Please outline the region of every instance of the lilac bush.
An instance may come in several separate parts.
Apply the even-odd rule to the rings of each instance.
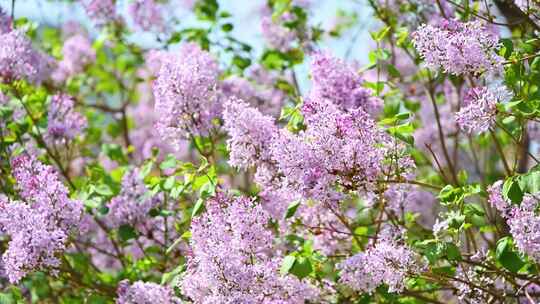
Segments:
[[[202,303],[206,304],[403,303],[538,303],[540,299],[540,90],[539,6],[536,1],[412,0],[325,1],[285,0],[255,1],[247,21],[230,8],[247,3],[207,0],[186,1],[148,0],[85,0],[62,3],[85,15],[47,24],[19,16],[19,0],[0,7],[0,303]],[[242,39],[249,30],[255,31],[254,39]],[[42,5],[54,10],[53,2]]]

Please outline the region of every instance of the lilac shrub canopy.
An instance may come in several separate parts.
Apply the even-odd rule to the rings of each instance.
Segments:
[[[323,1],[289,0],[249,1],[185,0],[85,0],[64,2],[62,6],[84,13],[85,21],[73,15],[55,25],[19,16],[19,1],[0,6],[0,294],[0,303],[247,304],[386,303],[540,303],[540,98],[540,6],[537,1],[417,0]],[[242,18],[238,6],[254,6],[247,19]],[[58,4],[46,2],[42,7],[53,11]],[[243,39],[253,31],[255,39]]]

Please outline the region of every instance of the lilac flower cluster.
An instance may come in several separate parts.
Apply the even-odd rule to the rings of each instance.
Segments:
[[[230,137],[227,142],[228,148],[230,152],[229,161],[231,165],[241,169],[246,169],[255,165],[271,161],[271,157],[270,148],[272,140],[278,131],[273,118],[263,115],[256,109],[249,106],[242,101],[235,98],[231,98],[225,103],[223,112],[224,126]]]
[[[473,21],[465,23],[455,20],[450,20],[444,19],[437,25],[422,25],[413,35],[413,43],[428,67],[435,70],[441,69],[447,73],[456,75],[467,74],[479,74],[485,72],[496,72],[500,70],[503,61],[496,51],[499,46],[498,37],[486,24],[480,21]]]
[[[506,101],[510,98],[508,91],[503,87],[487,88],[489,87],[475,87],[477,88],[472,88],[467,91],[462,107],[458,113],[456,113],[456,122],[463,131],[469,133],[482,133],[487,131],[492,128],[496,120],[497,108],[497,104]]]
[[[272,16],[271,11],[265,10],[263,15],[261,18],[261,26],[262,34],[269,46],[280,51],[284,52],[288,51],[291,47],[291,45],[295,40],[297,36],[294,30],[287,27],[282,24],[292,17],[290,14],[285,14],[284,16],[280,16],[279,21],[273,19]]]
[[[112,226],[117,227],[124,224],[128,224],[135,225],[143,219],[147,217],[150,210],[160,203],[158,196],[152,197],[140,176],[140,173],[138,169],[132,169],[130,172],[126,172],[122,180],[122,189],[119,195],[113,198],[107,206],[109,208],[108,219]]]
[[[525,194],[521,203],[518,205],[513,204],[502,197],[502,182],[498,181],[488,188],[489,198],[490,204],[496,208],[506,220],[509,227],[517,248],[522,252],[528,255],[537,262],[540,262],[540,216],[536,213],[540,204],[540,193]]]
[[[59,179],[58,175],[52,167],[42,164],[33,156],[22,154],[12,160],[13,174],[18,183],[21,198],[25,201],[10,201],[6,199],[0,199],[0,230],[11,237],[7,250],[2,257],[5,269],[10,281],[14,283],[19,282],[29,271],[55,268],[59,266],[58,254],[65,250],[69,235],[76,230],[80,223],[83,207],[81,202],[69,198],[68,191]]]
[[[384,237],[375,245],[362,252],[355,255],[338,264],[338,269],[340,269],[340,282],[358,291],[370,293],[374,291],[379,285],[386,284],[389,288],[389,292],[401,292],[405,287],[405,279],[410,276],[421,272],[422,268],[416,255],[413,251],[406,246],[398,243],[398,242],[387,237]]]
[[[118,297],[115,304],[154,304],[152,303],[168,304],[181,303],[179,299],[175,297],[171,288],[159,285],[155,283],[149,282],[137,281],[130,285],[129,281],[125,280],[119,283],[117,291]]]
[[[284,182],[289,189],[294,189],[307,198],[313,198],[320,201],[335,200],[341,196],[333,188],[338,185],[345,189],[360,190],[371,190],[373,182],[382,174],[384,168],[383,163],[387,151],[383,146],[389,143],[389,137],[376,126],[375,122],[367,113],[360,109],[355,109],[348,112],[342,110],[334,104],[323,100],[310,100],[304,104],[303,110],[307,130],[303,131],[296,135],[284,130],[272,146],[273,157],[284,176]]]
[[[131,2],[128,8],[129,12],[132,17],[134,22],[137,27],[144,31],[163,31],[165,26],[165,21],[162,14],[161,7],[153,0],[138,0]]]
[[[468,267],[458,266],[456,271],[458,280],[454,281],[453,284],[456,288],[458,297],[461,303],[485,303],[490,301],[493,296],[487,291],[492,291],[497,289],[497,287],[501,287],[501,282],[493,278],[483,269],[475,269],[472,267]]]
[[[82,72],[84,68],[93,63],[96,58],[96,54],[92,47],[91,42],[87,36],[82,34],[77,34],[66,39],[62,48],[63,58],[58,64],[57,68],[54,72],[53,77],[56,81],[61,82],[72,76]]]
[[[317,65],[317,81],[312,98],[306,100],[302,109],[306,129],[297,133],[277,128],[273,120],[236,99],[232,99],[226,103],[223,117],[225,128],[230,137],[228,142],[231,164],[241,169],[256,166],[255,182],[261,187],[264,207],[276,220],[282,218],[282,212],[290,202],[297,200],[312,199],[316,202],[323,202],[321,206],[302,207],[297,213],[305,225],[325,232],[318,233],[316,239],[316,247],[328,252],[338,251],[349,237],[342,233],[346,228],[330,209],[340,209],[335,203],[345,197],[343,193],[355,191],[367,193],[371,192],[377,179],[387,172],[393,172],[385,160],[395,149],[401,150],[400,145],[393,142],[385,132],[377,126],[372,116],[365,111],[364,107],[374,109],[363,102],[372,99],[370,95],[349,104],[348,88],[352,89],[361,85],[361,81],[353,71],[341,62],[324,56]],[[400,157],[398,161],[400,169],[407,173],[415,166],[409,157]],[[332,81],[321,80],[325,70],[336,75]],[[349,83],[342,87],[341,82]],[[340,82],[339,77],[345,79]]]
[[[230,98],[235,97],[244,101],[260,110],[263,114],[272,115],[273,117],[277,117],[281,114],[281,109],[286,99],[284,92],[274,87],[277,81],[276,77],[267,71],[260,67],[249,70],[251,75],[250,80],[236,76],[229,77],[221,82],[220,89],[225,98]]]
[[[31,42],[21,30],[14,30],[6,33],[0,33],[0,79],[4,82],[9,82],[16,80],[24,79],[33,83],[39,83],[46,79],[49,75],[53,64],[51,57],[33,48]]]
[[[302,303],[317,296],[315,290],[309,285],[291,276],[282,276],[278,274],[280,258],[273,245],[273,235],[267,227],[269,219],[268,214],[251,200],[243,197],[231,198],[220,192],[216,198],[210,199],[206,205],[206,212],[192,221],[192,235],[190,244],[193,252],[188,261],[188,269],[180,284],[184,294],[197,303]]]
[[[9,15],[1,8],[0,9],[0,34],[6,33],[11,31],[12,29],[12,21]]]
[[[52,96],[48,112],[48,126],[46,135],[46,139],[50,142],[55,144],[64,143],[73,140],[76,136],[80,135],[87,126],[87,119],[82,115],[74,110],[74,98],[65,94],[58,94],[53,96]]]
[[[161,67],[154,83],[155,110],[158,115],[157,129],[162,137],[178,145],[180,139],[184,139],[199,135],[206,135],[213,128],[213,119],[218,117],[220,111],[217,84],[219,72],[217,63],[211,55],[201,49],[198,45],[191,43],[185,43],[177,53],[161,56]]]
[[[82,4],[88,16],[96,25],[101,26],[113,21],[117,18],[116,7],[114,0],[83,0]]]
[[[359,74],[352,66],[348,65],[342,60],[324,52],[319,52],[314,54],[311,64],[311,74],[313,83],[311,93],[309,98],[315,100],[327,99],[338,105],[343,109],[361,109],[373,115],[377,115],[382,108],[383,102],[380,98],[373,96],[371,91],[363,87],[363,79]]]

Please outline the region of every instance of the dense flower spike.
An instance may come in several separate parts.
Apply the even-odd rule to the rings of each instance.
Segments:
[[[161,136],[178,145],[180,139],[184,139],[199,135],[207,135],[213,125],[213,119],[217,117],[220,111],[216,89],[219,72],[217,64],[213,57],[195,44],[187,43],[182,45],[178,53],[162,56],[162,64],[153,88],[155,100],[155,110],[159,116],[157,123],[157,128]]]
[[[468,90],[461,109],[456,115],[456,122],[463,131],[467,133],[482,133],[488,131],[495,124],[497,111],[497,104],[509,100],[509,92],[503,87],[490,88],[486,87],[478,87]]]
[[[540,216],[537,214],[538,206],[540,206],[540,193],[525,194],[522,201],[519,205],[513,204],[505,199],[502,194],[503,184],[500,180],[488,188],[489,198],[489,202],[497,209],[501,212],[507,223],[510,228],[510,232],[514,239],[517,247],[520,251],[527,254],[537,262],[540,262]]]
[[[0,34],[0,79],[4,82],[9,82],[16,80],[24,79],[33,83],[40,83],[48,76],[52,66],[52,59],[48,56],[34,49],[31,42],[21,30],[15,30],[7,33]]]
[[[82,4],[89,18],[99,26],[103,25],[116,19],[117,18],[116,7],[114,0],[83,0]]]
[[[11,239],[5,252],[2,257],[3,267],[10,282],[15,283],[19,282],[29,272],[37,270],[56,269],[60,264],[57,254],[65,250],[67,238],[66,232],[54,226],[54,220],[49,213],[44,213],[34,208],[30,205],[24,202],[2,200],[0,197],[0,228],[2,232],[10,236]]]
[[[254,75],[252,82],[247,79],[234,76],[228,78],[222,81],[220,88],[223,95],[227,98],[235,97],[246,102],[259,110],[264,114],[275,117],[279,116],[286,97],[283,91],[274,88],[275,78],[269,75],[264,74],[271,74],[261,69],[251,70]]]
[[[540,0],[433,1],[425,0],[314,1],[304,0],[219,1],[215,0],[73,0],[43,2],[43,10],[56,12],[60,20],[23,12],[20,2],[0,5],[0,302],[64,303],[269,304],[378,303],[540,303],[540,103],[540,44],[537,38],[540,28]]]
[[[356,109],[360,108],[373,115],[377,114],[382,108],[383,101],[379,98],[372,96],[371,91],[361,86],[363,82],[362,78],[352,66],[347,65],[344,61],[329,54],[330,53],[319,52],[314,55],[311,64],[311,73],[313,84],[312,90],[310,98],[315,100],[326,99],[330,100],[344,109]]]
[[[77,34],[70,37],[65,41],[62,51],[63,55],[63,59],[59,62],[57,70],[54,72],[53,77],[56,81],[63,81],[67,78],[83,71],[85,67],[94,62],[96,58],[96,54],[92,47],[91,42],[87,36],[82,34]]]
[[[286,27],[278,21],[272,19],[272,15],[270,11],[265,11],[264,15],[261,19],[261,28],[263,36],[267,42],[271,47],[284,52],[288,51],[291,47],[292,42],[296,39],[296,33],[292,30]],[[287,15],[285,16],[280,16],[280,21],[284,22],[291,16]]]
[[[273,235],[267,227],[269,219],[268,214],[251,200],[243,197],[231,198],[219,193],[217,197],[208,201],[206,207],[206,212],[192,221],[192,232],[191,243],[193,254],[188,263],[188,270],[181,283],[182,292],[197,303],[303,303],[315,295],[314,289],[308,285],[291,276],[282,276],[278,275],[279,259],[273,246]]]
[[[2,231],[11,237],[8,249],[2,257],[7,274],[11,282],[17,282],[30,271],[48,268],[56,268],[60,263],[58,256],[66,247],[66,243],[71,233],[76,230],[80,223],[82,212],[82,205],[81,201],[71,200],[68,196],[68,191],[59,179],[58,175],[52,167],[40,163],[35,157],[24,154],[12,159],[13,174],[17,181],[21,197],[25,202],[1,200],[0,225]]]
[[[112,225],[116,227],[125,224],[131,224],[133,225],[148,216],[148,212],[160,202],[159,197],[154,197],[150,194],[141,177],[138,169],[133,169],[132,171],[126,172],[122,180],[122,189],[119,195],[113,198],[107,206],[109,209],[108,218]]]
[[[130,3],[128,8],[129,12],[132,17],[134,22],[137,27],[144,31],[162,31],[165,25],[160,6],[153,0],[137,0]]]
[[[173,291],[168,287],[162,286],[154,283],[138,281],[130,285],[128,280],[120,281],[117,292],[118,296],[115,304],[153,304],[151,303],[169,304],[180,303],[180,300],[175,297]]]
[[[71,96],[63,94],[53,95],[49,106],[48,117],[47,139],[52,143],[65,143],[73,139],[77,136],[80,135],[87,125],[87,119],[82,115],[74,110],[74,101]]]
[[[369,248],[364,252],[358,253],[343,262],[337,266],[341,270],[340,281],[355,290],[370,293],[382,284],[388,285],[390,292],[399,292],[403,290],[405,286],[405,279],[410,276],[418,273],[422,270],[414,252],[404,245],[400,245],[395,241],[386,238],[381,240],[374,246]]]
[[[429,68],[436,70],[441,69],[447,73],[456,75],[467,74],[479,74],[485,72],[496,72],[500,70],[503,60],[496,52],[499,46],[498,41],[498,37],[484,22],[478,21],[473,21],[465,23],[454,20],[443,20],[437,25],[422,25],[413,35],[413,43]]]
[[[274,122],[273,118],[263,115],[258,111],[240,100],[233,98],[226,102],[223,113],[224,125],[225,130],[229,133],[230,138],[227,143],[230,154],[229,163],[234,166],[242,169],[246,169],[259,163],[270,162],[271,160],[270,148],[273,137],[277,135],[277,128]]]
[[[0,34],[6,33],[11,31],[12,29],[12,21],[9,15],[0,7]]]
[[[382,172],[386,149],[380,147],[390,140],[375,124],[374,120],[363,110],[357,109],[346,112],[340,109],[335,104],[325,101],[310,100],[303,108],[307,130],[294,135],[285,130],[274,142],[272,149],[273,157],[284,177],[285,184],[301,193],[307,198],[313,198],[324,201],[337,199],[339,195],[333,188],[338,185],[345,189],[362,190],[372,190],[372,184]]]

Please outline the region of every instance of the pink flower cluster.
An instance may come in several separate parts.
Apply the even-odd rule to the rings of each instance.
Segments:
[[[144,31],[163,31],[165,27],[165,21],[162,14],[162,9],[156,1],[152,0],[136,0],[131,2],[128,8],[129,12],[132,17],[134,22],[137,27]]]
[[[213,119],[217,118],[220,112],[220,107],[217,88],[219,71],[217,62],[210,54],[202,50],[198,45],[191,43],[186,43],[175,53],[160,55],[161,65],[157,78],[154,83],[155,110],[159,118],[156,125],[159,135],[178,146],[181,139],[188,139],[192,136],[206,135],[213,127]]]
[[[46,79],[49,75],[53,65],[53,61],[51,57],[33,48],[32,43],[21,30],[13,30],[5,33],[0,33],[0,80],[3,82],[9,82],[16,80],[24,79],[32,83],[39,83]]]
[[[497,112],[497,104],[510,100],[509,92],[503,87],[496,87],[492,88],[484,87],[475,87],[477,88],[472,88],[467,91],[462,107],[458,113],[456,113],[456,122],[463,131],[467,133],[482,133],[491,129],[495,123]]]
[[[436,25],[421,25],[413,35],[413,43],[420,55],[425,61],[427,67],[436,70],[441,69],[447,73],[456,75],[467,74],[479,74],[485,72],[496,72],[501,69],[503,60],[496,52],[499,46],[498,39],[498,35],[482,21],[473,21],[464,23],[456,20],[450,20],[444,19]]]
[[[192,234],[191,241],[192,255],[188,261],[188,269],[180,284],[183,293],[196,303],[208,304],[213,303],[302,303],[317,296],[314,288],[292,276],[280,276],[279,269],[281,258],[273,243],[274,236],[268,228],[269,216],[262,208],[246,197],[231,198],[220,192],[216,197],[207,201],[205,213],[193,219],[191,228]]]
[[[18,183],[21,197],[24,201],[11,201],[6,198],[0,198],[0,231],[10,237],[8,248],[2,257],[5,270],[10,282],[15,283],[19,281],[29,272],[44,269],[55,269],[61,264],[57,255],[65,250],[70,234],[77,230],[81,220],[83,204],[79,201],[70,199],[66,188],[59,179],[58,175],[53,168],[40,162],[33,156],[23,154],[12,159],[13,174]]]
[[[63,59],[59,62],[57,67],[52,76],[57,82],[61,82],[67,79],[67,78],[83,72],[85,67],[86,67],[94,62],[96,58],[96,54],[92,47],[90,39],[85,34],[77,34],[70,37],[65,41],[62,49]]]
[[[130,285],[128,280],[124,280],[119,283],[117,291],[118,297],[116,300],[116,304],[154,304],[152,303],[168,304],[181,303],[179,299],[175,297],[171,288],[159,285],[155,283],[149,282],[137,281]]]
[[[516,246],[521,252],[525,253],[537,262],[540,262],[540,217],[537,212],[540,201],[540,193],[525,194],[522,201],[519,205],[513,204],[505,199],[502,194],[502,182],[498,181],[488,188],[489,197],[489,201],[492,206],[499,210],[510,228],[510,232],[515,242]]]
[[[382,108],[383,102],[380,98],[373,96],[371,90],[367,89],[363,87],[363,80],[361,76],[353,66],[347,64],[342,60],[324,52],[314,53],[311,63],[312,88],[309,99],[318,100],[329,100],[344,110],[351,109],[361,109],[368,113],[375,115],[379,113]]]
[[[82,4],[89,18],[99,26],[101,26],[113,21],[117,18],[116,6],[114,0],[83,0]]]
[[[389,288],[389,292],[397,292],[401,291],[405,288],[406,278],[419,273],[422,271],[421,263],[415,253],[405,245],[401,244],[397,241],[385,236],[376,244],[365,251],[357,254],[347,259],[338,265],[340,271],[340,282],[358,291],[369,293],[373,292],[376,288],[382,284],[386,284]]]
[[[74,98],[65,94],[59,94],[52,96],[48,113],[48,124],[46,138],[49,142],[55,144],[67,142],[74,139],[77,136],[81,134],[87,126],[87,119],[82,115],[74,110]]]
[[[141,177],[138,169],[133,169],[125,173],[122,180],[122,188],[120,194],[114,197],[107,206],[109,209],[107,216],[109,222],[115,227],[125,224],[135,225],[147,217],[150,210],[160,203],[159,197],[151,195]]]

